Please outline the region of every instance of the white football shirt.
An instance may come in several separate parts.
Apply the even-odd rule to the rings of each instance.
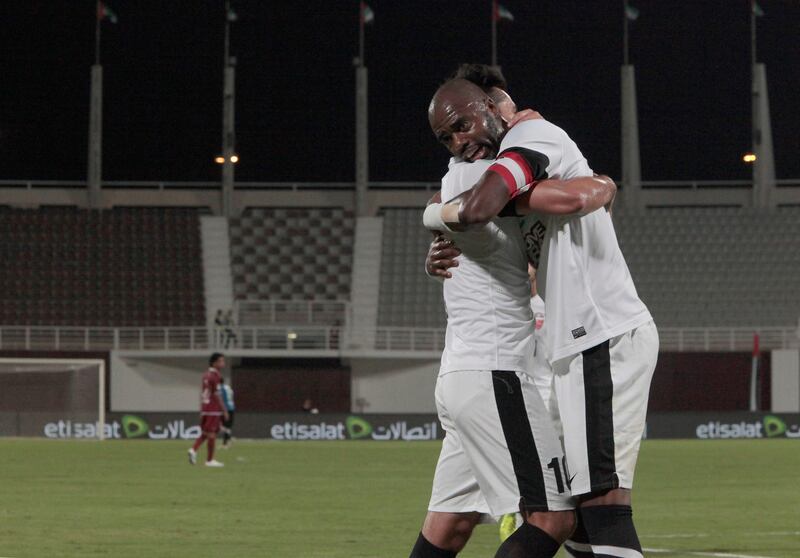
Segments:
[[[451,269],[452,277],[444,281],[443,288],[447,319],[446,340],[441,362],[440,374],[462,370],[504,370],[526,372],[531,370],[534,347],[533,339],[534,327],[530,304],[530,287],[527,272],[527,257],[518,217],[498,217],[483,227],[470,231],[450,234],[462,252],[458,267]],[[448,171],[442,180],[442,201],[450,201],[475,185],[492,162],[485,160],[468,163],[451,159]]]
[[[534,354],[537,367],[542,363],[549,369],[549,352],[547,348],[545,336],[546,329],[545,316],[546,305],[543,299],[538,294],[530,298],[530,304],[533,315],[535,330],[534,338],[535,342]]]
[[[580,352],[633,329],[651,320],[650,312],[639,298],[617,240],[610,214],[604,208],[582,217],[530,215],[522,220],[523,233],[530,258],[537,268],[538,291],[545,301],[548,324],[545,335],[551,362]],[[536,177],[565,179],[593,175],[592,170],[576,145],[563,130],[545,120],[533,120],[518,124],[507,133],[501,145],[500,151],[514,147],[532,150],[547,155],[546,175]]]

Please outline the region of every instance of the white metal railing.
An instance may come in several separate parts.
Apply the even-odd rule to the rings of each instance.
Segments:
[[[349,310],[349,301],[294,300],[237,300],[234,304],[234,311],[237,317],[237,323],[242,326],[281,325],[302,325],[343,326],[346,322]]]
[[[128,328],[33,326],[1,326],[0,331],[0,350],[63,350],[96,351],[118,350],[139,351],[207,350],[223,348],[232,348],[248,350],[321,350],[338,351],[340,344],[340,327],[305,327],[287,326],[241,327],[219,330],[197,327],[164,327]]]
[[[380,327],[375,330],[374,346],[375,350],[382,351],[440,352],[444,349],[445,339],[445,329],[390,327]]]
[[[261,351],[278,350],[282,351],[291,350],[301,351],[305,350],[324,351],[340,351],[342,339],[342,329],[335,327],[310,327],[304,326],[298,327],[286,326],[284,327],[247,327],[237,328],[233,339],[223,336],[218,341],[218,346],[225,349],[232,348],[244,350],[257,350]]]
[[[699,351],[705,352],[714,351],[749,351],[753,349],[754,339],[754,334],[758,333],[760,348],[764,350],[798,348],[800,344],[800,330],[791,328],[762,327],[764,328],[660,328],[659,333],[661,350],[680,351],[678,352]]]
[[[234,349],[260,351],[330,351],[345,356],[365,350],[380,352],[412,352],[429,354],[441,352],[444,347],[444,329],[427,328],[377,327],[373,334],[355,333],[342,326],[271,325],[220,329],[193,327],[158,327],[136,328],[33,326],[0,326],[0,350],[56,350],[105,351],[109,350],[152,351]],[[659,328],[661,351],[698,352],[721,351],[751,351],[753,344],[753,333],[759,333],[761,350],[800,348],[800,337],[796,328]]]

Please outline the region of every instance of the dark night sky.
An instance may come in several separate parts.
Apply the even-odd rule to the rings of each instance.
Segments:
[[[357,0],[232,0],[241,19],[235,24],[232,53],[238,57],[237,96],[238,180],[301,181],[353,181],[354,83],[352,59],[357,49]],[[104,179],[218,180],[220,168],[212,162],[220,148],[223,17],[223,0],[107,0],[119,17],[118,25],[103,24],[104,106]],[[632,0],[642,13],[631,29],[631,61],[636,65],[643,179],[736,179],[750,176],[740,157],[750,145],[749,58],[749,0]],[[0,10],[0,178],[83,179],[86,175],[89,81],[94,42],[94,0],[28,0],[24,2],[3,1]],[[534,107],[570,133],[596,170],[619,177],[619,69],[622,46],[622,0],[502,0],[517,20],[500,26],[499,57],[515,100],[521,107]],[[377,19],[367,31],[367,63],[370,74],[370,172],[372,180],[438,180],[445,168],[447,153],[437,145],[427,125],[426,106],[438,83],[462,61],[489,62],[490,50],[489,0],[370,0]],[[778,178],[800,178],[800,0],[758,0],[766,13],[759,21],[759,59],[767,65]]]

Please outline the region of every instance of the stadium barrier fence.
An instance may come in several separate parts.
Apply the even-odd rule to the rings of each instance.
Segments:
[[[345,327],[318,325],[266,325],[255,327],[242,326],[225,328],[189,327],[155,327],[133,328],[39,326],[0,326],[0,350],[52,350],[103,351],[110,350],[143,351],[208,350],[215,349],[261,351],[268,355],[270,351],[296,351],[300,357],[303,351],[327,351],[333,356],[344,356],[364,349],[376,352],[404,352],[435,359],[444,347],[444,329],[378,327],[368,336]],[[758,332],[762,350],[791,349],[800,347],[800,331],[794,328],[767,327],[743,328],[659,328],[661,351],[699,352],[718,351],[751,351],[753,344],[753,334]]]
[[[290,325],[321,325],[340,326],[347,321],[349,310],[349,302],[342,300],[333,301],[321,300],[237,300],[234,304],[234,311],[238,318],[238,324],[242,326],[255,326],[279,324]]]
[[[280,414],[237,412],[235,433],[238,438],[267,439],[282,441],[327,441],[350,440],[385,441],[421,441],[442,440],[444,433],[435,414]],[[0,436],[21,436],[57,439],[95,438],[102,427],[105,439],[174,440],[192,440],[200,434],[198,415],[193,412],[155,413],[151,412],[107,413],[104,423],[98,423],[94,415],[82,413],[20,411],[16,412],[0,412]],[[738,412],[704,412],[648,413],[644,439],[787,439],[800,440],[800,414]]]

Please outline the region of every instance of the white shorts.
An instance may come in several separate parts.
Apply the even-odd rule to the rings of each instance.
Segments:
[[[635,468],[641,439],[644,431],[651,379],[656,365],[659,343],[656,325],[651,321],[641,326],[581,353],[553,363],[554,385],[562,425],[571,493],[576,496],[604,491],[615,488],[632,488]]]
[[[445,435],[434,478],[429,510],[436,512],[477,512],[498,516],[519,511],[556,511],[574,509],[574,504],[568,489],[564,468],[564,454],[546,408],[532,379],[522,372],[484,371],[453,371],[439,376],[436,388],[436,402],[439,416]]]
[[[547,358],[548,353],[543,339],[539,336],[537,331],[535,346],[533,364],[533,370],[528,373],[538,389],[545,406],[549,412],[559,438],[563,438],[559,411],[554,388],[554,379],[553,370]]]

